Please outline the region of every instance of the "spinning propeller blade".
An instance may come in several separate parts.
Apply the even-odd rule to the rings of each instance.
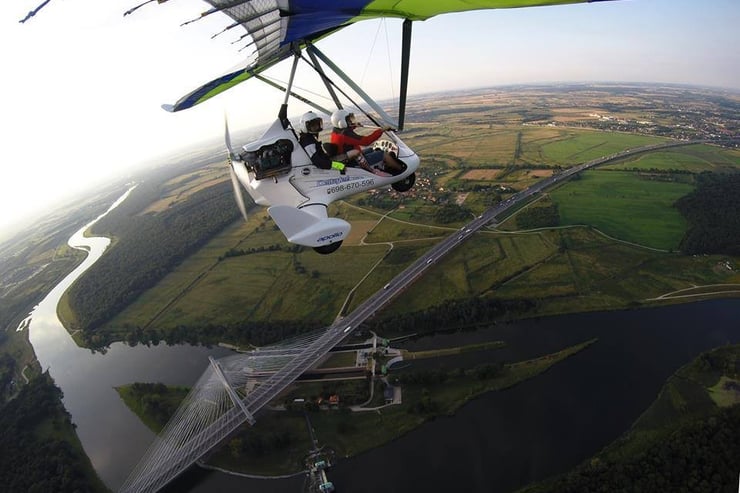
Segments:
[[[228,124],[228,120],[225,114],[225,142],[229,156],[229,161],[231,166],[231,162],[236,156],[233,150],[230,135]]]
[[[228,125],[228,121],[225,115],[225,142],[228,152],[227,159],[230,170],[230,175],[237,205],[246,222],[248,220],[247,213],[241,189],[240,183],[236,174],[233,161],[238,157],[234,152],[232,147]]]
[[[229,159],[230,167],[230,171],[231,179],[234,191],[236,203],[242,215],[247,222],[247,213],[238,179],[234,171],[233,166],[231,159]]]

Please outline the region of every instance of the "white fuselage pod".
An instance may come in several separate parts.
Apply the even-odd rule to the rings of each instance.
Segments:
[[[397,158],[407,166],[404,172],[394,176],[379,171],[375,173],[356,167],[346,167],[344,175],[335,169],[320,169],[313,165],[308,155],[300,145],[292,129],[283,129],[278,119],[258,141],[244,146],[245,151],[252,152],[281,140],[290,140],[293,146],[290,156],[291,167],[277,175],[257,179],[256,174],[245,161],[235,161],[234,166],[237,177],[258,205],[267,206],[272,217],[290,242],[312,247],[322,246],[345,239],[349,231],[349,224],[339,218],[327,218],[326,207],[334,201],[372,189],[387,186],[405,179],[419,167],[419,157],[394,134],[387,133],[389,140],[383,142],[384,147],[392,146]]]

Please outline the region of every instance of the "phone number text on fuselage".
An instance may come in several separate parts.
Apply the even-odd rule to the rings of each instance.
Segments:
[[[367,188],[371,188],[375,183],[375,179],[363,179],[365,180],[344,183],[339,185],[327,188],[327,194],[339,193],[340,192]]]

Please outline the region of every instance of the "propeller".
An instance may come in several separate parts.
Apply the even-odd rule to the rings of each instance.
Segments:
[[[237,205],[246,222],[248,220],[246,208],[243,197],[240,184],[235,171],[233,161],[239,159],[238,155],[234,153],[231,142],[227,119],[225,115],[225,142],[228,154],[227,155],[227,160],[229,167],[231,180]]]

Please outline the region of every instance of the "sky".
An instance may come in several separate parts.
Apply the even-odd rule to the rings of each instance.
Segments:
[[[85,196],[92,189],[119,181],[172,156],[181,156],[183,148],[222,138],[225,113],[233,131],[269,124],[276,115],[284,95],[252,79],[196,107],[173,114],[159,108],[244,61],[246,56],[233,41],[242,33],[210,37],[231,22],[226,16],[215,14],[181,28],[180,24],[196,17],[210,6],[200,0],[172,0],[164,4],[150,3],[125,18],[122,14],[142,0],[52,0],[24,25],[18,22],[42,0],[9,0],[0,12],[0,66],[4,67],[0,87],[4,100],[0,110],[2,145],[0,149],[0,241],[18,225],[28,225],[61,202]],[[740,0],[620,0],[587,4],[469,12],[444,15],[413,24],[409,95],[457,89],[527,83],[599,81],[676,83],[740,89]],[[316,44],[376,100],[398,97],[398,87],[401,20],[359,22]],[[309,90],[320,89],[313,75],[299,70],[295,85]],[[266,73],[285,82],[290,62],[284,62]],[[289,101],[289,115],[296,117],[307,109],[301,102]],[[329,106],[322,94],[316,101]]]

